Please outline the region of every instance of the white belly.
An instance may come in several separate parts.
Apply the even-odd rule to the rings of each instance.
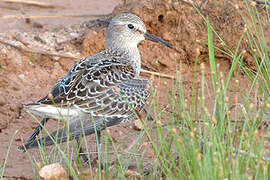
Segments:
[[[30,106],[25,106],[24,109],[32,114],[44,117],[59,119],[64,120],[68,120],[75,117],[83,116],[86,114],[84,113],[83,113],[79,110],[74,108],[70,108],[56,107],[52,105],[34,105]]]

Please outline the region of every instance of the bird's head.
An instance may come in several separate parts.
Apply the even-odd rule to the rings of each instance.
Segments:
[[[106,47],[109,48],[117,48],[123,46],[128,46],[137,47],[138,43],[143,40],[149,40],[162,44],[171,48],[172,48],[172,45],[165,41],[147,32],[146,28],[142,20],[137,16],[133,14],[129,13],[121,13],[116,16],[110,21],[107,33],[106,40]]]

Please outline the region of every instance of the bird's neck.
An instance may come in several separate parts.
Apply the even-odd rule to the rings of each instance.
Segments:
[[[121,42],[112,44],[106,42],[106,49],[108,49],[119,52],[121,54],[126,54],[124,55],[128,58],[127,59],[134,68],[136,72],[136,77],[139,77],[139,75],[141,67],[141,58],[139,50],[137,46],[137,43],[132,44],[131,42],[125,43]]]

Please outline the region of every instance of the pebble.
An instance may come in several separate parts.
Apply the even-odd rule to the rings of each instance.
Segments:
[[[19,74],[18,77],[22,80],[24,80],[25,75],[23,74]]]
[[[133,129],[138,130],[136,131],[141,131],[143,128],[143,126],[140,120],[136,120],[135,122],[134,120],[134,124]]]
[[[41,180],[67,180],[67,174],[64,168],[58,163],[53,163],[55,164],[50,164],[43,167],[41,169],[39,172],[39,176]]]

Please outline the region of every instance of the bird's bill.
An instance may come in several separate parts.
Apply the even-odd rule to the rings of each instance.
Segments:
[[[173,48],[173,46],[169,43],[153,35],[148,32],[147,31],[144,35],[146,40],[148,40],[162,44],[170,48]]]

